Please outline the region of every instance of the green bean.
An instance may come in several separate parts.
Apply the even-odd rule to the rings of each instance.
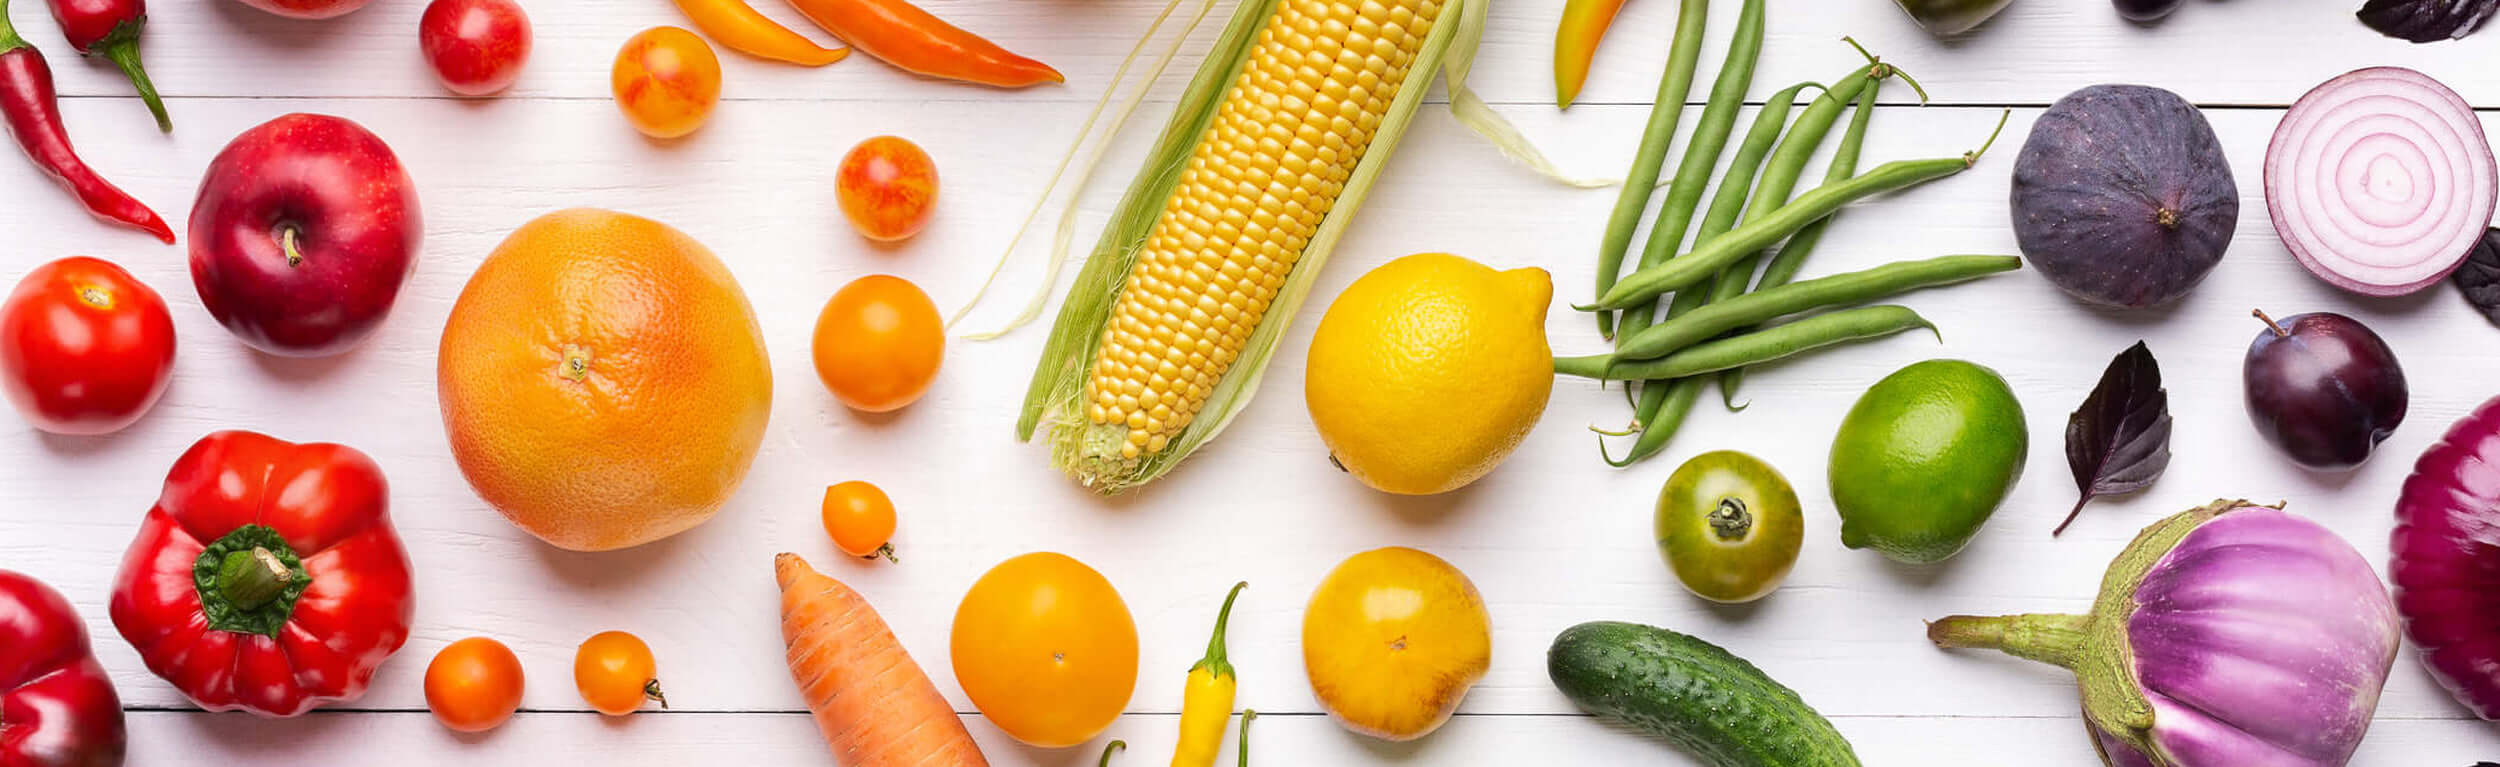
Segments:
[[[1631,452],[1619,459],[1607,454],[1601,438],[1601,456],[1609,465],[1619,468],[1627,467],[1657,453],[1678,430],[1698,400],[1705,381],[1699,378],[1688,377],[1671,380],[1655,380],[1644,384],[1644,395],[1653,390],[1659,392],[1656,406],[1641,429]]]
[[[1638,226],[1676,132],[1694,76],[1705,35],[1708,0],[1683,0],[1666,67],[1660,78],[1657,95],[1634,160],[1619,193],[1600,246],[1597,274],[1597,292],[1604,293],[1618,277],[1628,244]],[[1752,25],[1753,51],[1758,53],[1761,35],[1760,1],[1747,3],[1751,15],[1741,21],[1735,45],[1738,50],[1745,47],[1746,25]],[[1612,315],[1600,312],[1597,319],[1603,336],[1612,337]]]
[[[1805,258],[1815,250],[1836,213],[1817,220],[1801,229],[1779,248],[1763,271],[1753,290],[1763,290],[1787,284],[1793,280]],[[1880,88],[1879,84],[1862,90],[1849,127],[1845,132],[1828,167],[1823,183],[1835,183],[1855,175]],[[1744,368],[1722,371],[1718,379],[1724,407],[1732,411],[1743,410],[1735,399],[1744,379]]]
[[[1755,189],[1745,217],[1749,221],[1768,214],[1787,204],[1806,166],[1850,103],[1847,98],[1835,98],[1828,92],[1810,104],[1792,125],[1765,167]],[[1721,270],[1710,293],[1711,300],[1721,300],[1745,293],[1749,289],[1763,253],[1757,250]],[[1867,85],[1857,94],[1861,100],[1871,98],[1880,90],[1883,66],[1869,74]]]
[[[1772,95],[1757,114],[1719,183],[1718,187],[1692,238],[1696,246],[1710,242],[1735,227],[1745,207],[1752,182],[1777,140],[1797,97],[1806,88],[1829,90],[1818,83],[1799,83]],[[1682,243],[1684,223],[1690,218],[1692,207],[1687,203],[1680,218],[1670,221],[1678,190],[1670,190],[1669,208],[1662,209],[1659,222],[1653,226],[1640,263],[1643,271],[1671,259]],[[1653,324],[1655,300],[1646,300],[1626,309],[1617,338]],[[1690,194],[1697,199],[1703,187],[1709,186],[1708,168],[1703,170],[1699,181],[1691,187]],[[1848,82],[1862,78],[1867,70],[1860,69],[1842,80]]]
[[[1830,312],[1694,346],[1658,359],[1609,367],[1557,360],[1557,373],[1603,379],[1640,380],[1675,378],[1680,381],[1696,381],[1700,375],[1772,361],[1826,347],[1888,336],[1917,328],[1936,332],[1933,325],[1910,309],[1896,305],[1877,305]]]
[[[1622,362],[1660,357],[1703,342],[1728,331],[1819,308],[1851,305],[1923,288],[1960,282],[2020,268],[2021,259],[2013,256],[1955,255],[1918,260],[1900,261],[1864,270],[1815,278],[1715,302],[1694,311],[1643,330],[1639,335],[1622,338],[1613,357]]]
[[[1746,0],[1737,30],[1696,127],[1660,209],[1639,263],[1648,266],[1655,251],[1659,259],[1677,252],[1701,196],[1706,189],[1752,83],[1763,37],[1764,0]],[[1599,265],[1597,293],[1601,294],[1617,280],[1639,210],[1635,209],[1627,221],[1623,199],[1619,197]],[[1614,315],[1599,313],[1600,335],[1611,340],[1616,334]],[[1646,312],[1623,323],[1644,328],[1651,318]],[[1794,90],[1785,97],[1774,97],[1773,101],[1794,100]],[[1615,239],[1619,225],[1621,240]]]
[[[1773,95],[1756,117],[1727,170],[1694,236],[1697,243],[1709,243],[1731,229],[1744,209],[1751,182],[1774,145],[1799,92],[1813,84],[1801,83]],[[1642,460],[1664,448],[1698,397],[1702,380],[1685,381],[1651,381],[1643,384],[1636,403],[1634,420],[1640,430],[1633,447],[1619,463],[1609,457],[1609,462],[1621,467]],[[1616,339],[1619,344],[1647,326],[1654,309],[1646,304],[1626,312]],[[1704,292],[1690,291],[1675,295],[1666,314],[1670,319],[1698,307],[1707,296]]]
[[[1957,174],[1971,167],[1990,147],[1986,144],[1959,157],[1889,162],[1852,179],[1812,189],[1770,214],[1733,229],[1724,236],[1656,266],[1644,268],[1622,279],[1592,306],[1574,308],[1589,310],[1634,306],[1667,291],[1684,289],[1708,279],[1733,262],[1783,239],[1809,224],[1856,200]],[[2002,118],[1996,129],[2001,132],[2004,122]]]

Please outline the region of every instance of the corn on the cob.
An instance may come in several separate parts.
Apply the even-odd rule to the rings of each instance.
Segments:
[[[1105,493],[1150,481],[1217,431],[1247,399],[1286,321],[1419,102],[1456,30],[1454,8],[1480,0],[1245,0],[1095,251],[1060,317],[1028,398],[1018,434],[1026,438],[1046,415],[1057,461],[1083,482]]]

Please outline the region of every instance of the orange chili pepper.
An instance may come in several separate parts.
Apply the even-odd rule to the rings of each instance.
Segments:
[[[675,0],[676,4],[700,30],[715,41],[734,50],[760,57],[813,67],[826,65],[841,60],[849,54],[849,48],[824,48],[756,11],[743,0]]]
[[[1567,0],[1556,36],[1554,65],[1559,107],[1567,108],[1577,96],[1588,74],[1599,44],[1627,0]]]
[[[1017,89],[1046,82],[1065,82],[1061,73],[1041,62],[1014,54],[978,36],[951,25],[903,0],[789,0],[792,6],[822,28],[872,56],[906,70],[928,76]]]

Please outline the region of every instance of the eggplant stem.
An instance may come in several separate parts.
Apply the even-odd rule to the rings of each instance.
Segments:
[[[2082,660],[2090,616],[2066,614],[2024,614],[2007,616],[1951,616],[1929,623],[1927,633],[1932,643],[1944,648],[1995,649],[2014,656],[2072,669]]]

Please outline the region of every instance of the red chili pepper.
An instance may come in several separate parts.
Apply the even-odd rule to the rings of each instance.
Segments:
[[[215,711],[242,709],[266,716],[290,717],[325,703],[361,697],[379,665],[403,645],[408,636],[413,604],[409,560],[387,515],[387,485],[377,464],[355,449],[333,444],[295,444],[252,432],[224,431],[205,436],[178,460],[122,562],[110,603],[111,620],[150,668],[203,708]]]
[[[119,68],[132,83],[163,131],[170,133],[172,126],[163,102],[141,64],[139,49],[139,37],[146,20],[145,0],[51,0],[50,7],[68,42],[82,55],[104,57]]]
[[[41,53],[17,34],[7,18],[7,0],[0,0],[0,118],[4,118],[9,131],[36,165],[53,176],[93,214],[149,232],[168,244],[175,242],[173,231],[158,215],[142,203],[101,178],[77,156],[61,122],[52,72]]]
[[[127,739],[121,703],[108,676],[93,656],[84,625],[70,604],[56,591],[26,575],[0,570],[0,767],[117,767],[123,763]]]

